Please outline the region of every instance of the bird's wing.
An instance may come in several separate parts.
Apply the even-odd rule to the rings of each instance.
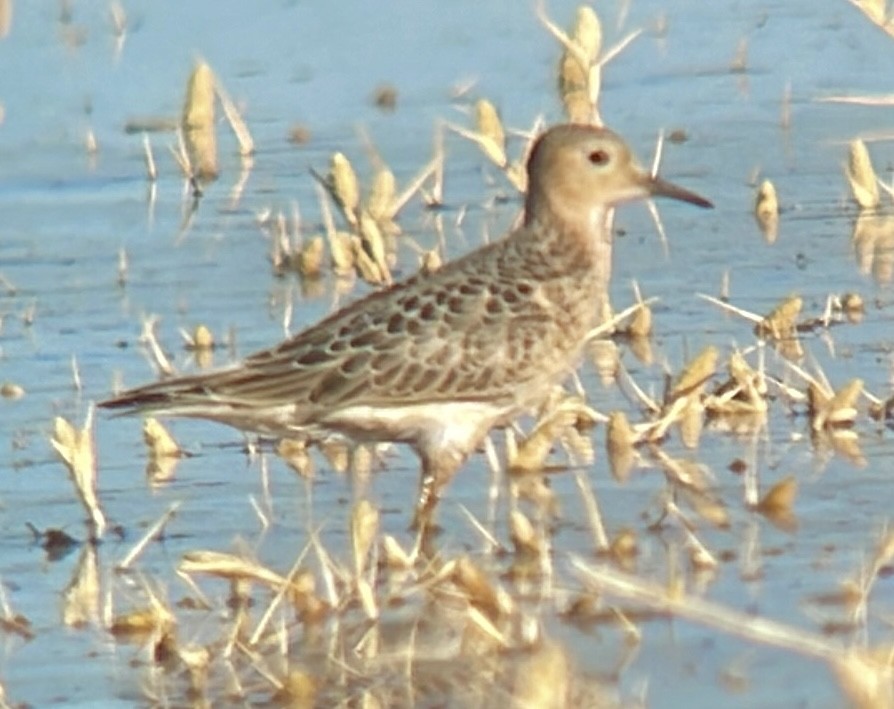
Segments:
[[[537,283],[522,280],[500,281],[496,264],[501,257],[501,241],[426,275],[421,273],[388,289],[373,293],[272,348],[255,353],[236,366],[222,370],[162,381],[126,392],[103,404],[113,408],[155,409],[182,415],[206,415],[210,405],[261,411],[293,405],[296,425],[347,405],[394,406],[449,400],[494,401],[515,399],[515,387],[535,375],[551,345],[548,328],[544,329],[544,319],[549,319],[550,312],[534,295]]]

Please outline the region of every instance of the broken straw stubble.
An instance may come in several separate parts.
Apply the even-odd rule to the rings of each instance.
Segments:
[[[215,79],[210,67],[205,61],[199,61],[190,75],[181,120],[181,129],[192,176],[202,181],[210,181],[216,179],[219,175],[214,105],[215,95]]]
[[[68,469],[70,478],[74,484],[79,499],[87,512],[91,522],[93,537],[102,538],[106,525],[106,519],[97,496],[97,470],[93,430],[94,410],[91,404],[83,426],[80,430],[76,429],[68,421],[61,417],[55,418],[51,444]]]

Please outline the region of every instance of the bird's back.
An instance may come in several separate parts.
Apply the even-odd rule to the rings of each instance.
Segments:
[[[590,326],[591,301],[582,308],[561,301],[582,299],[581,286],[564,268],[556,268],[540,244],[543,236],[524,227],[507,238],[450,263],[433,273],[420,273],[407,280],[363,298],[274,347],[253,354],[238,365],[218,371],[166,380],[129,391],[104,403],[106,407],[156,411],[168,415],[210,418],[243,428],[281,434],[320,424],[347,407],[398,408],[461,402],[481,402],[508,412],[534,403],[567,368],[583,334]]]

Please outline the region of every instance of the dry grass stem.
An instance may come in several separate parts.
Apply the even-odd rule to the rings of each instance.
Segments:
[[[694,568],[704,570],[712,570],[717,568],[719,564],[718,560],[687,526],[683,524],[682,528],[685,538],[685,548],[689,555],[690,562]]]
[[[125,286],[127,282],[129,268],[127,252],[125,248],[121,247],[118,252],[117,275],[117,282],[119,286]]]
[[[219,173],[218,167],[214,103],[215,78],[209,64],[199,60],[189,78],[181,120],[181,130],[191,168],[189,174],[199,180],[208,181],[216,179]]]
[[[395,213],[391,210],[396,197],[397,187],[396,179],[390,168],[382,162],[375,171],[365,204],[367,212],[379,226],[390,233],[399,233],[399,227],[391,221]]]
[[[233,581],[257,581],[273,589],[279,589],[286,583],[286,579],[279,574],[258,563],[236,555],[222,552],[201,550],[189,552],[183,555],[177,570],[185,574],[203,574]]]
[[[102,587],[97,549],[97,545],[89,544],[83,547],[70,581],[62,592],[62,622],[67,627],[81,628],[88,625],[99,626],[102,621],[101,601],[102,597]]]
[[[768,411],[767,394],[767,381],[763,371],[753,369],[748,363],[741,352],[735,350],[729,358],[728,365],[729,379],[719,385],[704,401],[705,408],[715,416],[750,414],[763,415]]]
[[[494,550],[502,550],[503,546],[490,530],[479,520],[475,516],[465,505],[459,505],[460,510],[471,524],[473,528],[482,538],[485,542],[488,553]]]
[[[445,155],[444,142],[445,125],[443,121],[439,120],[435,125],[433,144],[434,142],[432,163],[434,167],[431,186],[429,190],[422,193],[425,204],[430,208],[438,208],[444,204],[443,192]]]
[[[245,189],[251,176],[251,172],[254,166],[254,160],[252,156],[243,156],[240,162],[240,171],[237,179],[233,184],[229,192],[229,202],[226,208],[233,211],[238,209]]]
[[[742,638],[824,661],[834,670],[848,695],[860,706],[886,707],[894,705],[894,679],[889,662],[875,658],[870,652],[853,647],[846,647],[804,630],[728,608],[692,595],[678,593],[670,594],[664,588],[617,571],[605,565],[595,565],[573,555],[572,564],[584,582],[598,591],[605,592],[644,604],[660,612],[669,613]]]
[[[626,481],[630,472],[637,463],[638,456],[634,447],[638,441],[638,437],[623,411],[614,411],[609,414],[609,419],[606,429],[606,445],[608,461],[613,477],[620,482]]]
[[[150,606],[129,611],[114,617],[109,626],[109,631],[116,639],[125,640],[141,639],[168,634],[176,625],[176,618],[161,606]]]
[[[587,335],[587,340],[591,340],[613,332],[617,327],[621,323],[633,315],[642,308],[650,306],[660,300],[658,297],[652,297],[626,308],[618,313],[614,314],[611,318],[590,331]]]
[[[6,295],[13,296],[17,294],[18,290],[17,286],[11,281],[2,273],[0,273],[0,286],[4,291]],[[0,321],[0,325],[2,325],[2,321]]]
[[[12,26],[14,0],[0,0],[0,39],[4,39],[8,36]],[[0,685],[0,702],[4,701],[3,700],[2,685]]]
[[[118,0],[112,0],[109,6],[109,18],[111,23],[114,36],[119,39],[125,36],[127,28],[127,18],[125,10]]]
[[[653,326],[653,316],[651,308],[641,302],[626,326],[626,333],[632,337],[639,338],[644,338],[651,334]]]
[[[328,605],[316,596],[314,578],[308,573],[300,573],[291,578],[286,578],[258,563],[236,555],[213,551],[193,551],[182,556],[177,572],[188,575],[195,574],[205,574],[230,581],[232,591],[241,598],[246,595],[248,583],[258,582],[276,591],[285,588],[289,599],[299,616],[305,620],[315,620],[321,618],[328,610]]]
[[[191,334],[181,329],[181,334],[185,343],[186,349],[191,351],[212,350],[215,345],[214,336],[210,329],[205,324],[198,324]]]
[[[7,633],[17,635],[22,638],[28,640],[35,636],[31,623],[25,616],[14,612],[7,596],[6,590],[6,586],[0,578],[0,615],[0,629]],[[0,707],[2,707],[2,692],[0,692]]]
[[[226,90],[219,78],[214,76],[214,90],[221,103],[223,110],[228,122],[236,137],[239,145],[239,154],[244,157],[254,154],[254,143],[249,130],[238,109]]]
[[[798,480],[793,476],[786,476],[771,487],[758,502],[755,509],[766,517],[778,527],[792,531],[796,528],[796,521],[793,510],[794,503],[798,490]]]
[[[144,441],[149,451],[150,457],[160,458],[163,457],[177,457],[181,455],[181,449],[172,436],[162,424],[158,420],[153,417],[145,417],[143,424],[143,435]]]
[[[308,449],[307,441],[303,439],[297,439],[281,438],[276,445],[276,453],[281,458],[297,473],[303,478],[311,478],[314,474],[314,467],[313,460]]]
[[[745,37],[739,40],[736,51],[730,64],[730,73],[745,73],[748,68],[748,41]]]
[[[159,519],[149,527],[143,535],[125,556],[116,566],[117,570],[121,571],[129,569],[136,559],[140,556],[150,543],[156,539],[167,524],[173,518],[182,503],[178,501],[171,504]]]
[[[853,379],[831,395],[820,386],[812,382],[808,387],[808,402],[812,429],[817,431],[825,428],[853,424],[858,414],[856,406],[863,391],[864,384],[861,379]]]
[[[593,540],[595,551],[603,553],[609,549],[609,543],[596,497],[582,470],[575,470],[575,482],[581,495],[584,505]]]
[[[500,168],[505,168],[509,162],[506,153],[506,143],[505,132],[499,115],[494,105],[486,99],[482,98],[477,101],[474,106],[474,119],[477,136],[475,141],[491,161]]]
[[[500,618],[508,616],[514,612],[515,606],[511,596],[501,587],[491,582],[486,573],[467,556],[461,556],[454,564],[451,579],[456,586],[462,591],[473,608],[481,612],[488,621],[495,621]]]
[[[797,320],[803,306],[803,299],[798,296],[791,296],[780,303],[758,323],[755,329],[757,336],[763,339],[780,340],[797,338]]]
[[[766,240],[770,243],[774,243],[778,235],[779,217],[779,206],[775,187],[770,180],[764,179],[758,190],[755,206],[755,218]]]
[[[601,72],[597,60],[602,47],[602,29],[597,15],[589,6],[582,6],[578,8],[575,21],[570,38],[550,22],[541,5],[539,14],[539,18],[546,28],[562,43],[564,50],[559,67],[558,90],[568,119],[573,122],[590,123],[599,123],[598,100],[601,87]]]
[[[147,178],[150,182],[156,182],[158,174],[150,140],[147,133],[143,133],[143,138],[144,158],[146,166]]]
[[[559,66],[559,93],[569,121],[602,125],[598,107],[602,69],[640,35],[642,30],[633,31],[611,48],[602,53],[602,28],[598,17],[591,7],[582,4],[578,8],[570,37],[550,19],[546,11],[545,1],[536,2],[535,9],[538,20],[563,47],[563,53]]]
[[[337,152],[331,155],[329,173],[325,178],[313,173],[319,182],[327,191],[342,213],[345,220],[352,228],[356,229],[358,225],[358,212],[360,205],[360,189],[356,174],[348,158],[342,152]]]
[[[517,554],[522,555],[539,556],[545,548],[546,543],[542,536],[537,532],[529,519],[520,510],[511,510],[509,521],[509,530],[510,538]]]
[[[85,150],[89,156],[95,156],[98,152],[99,148],[95,133],[92,128],[87,128],[85,135]]]
[[[388,207],[387,216],[393,220],[416,193],[422,194],[425,202],[429,207],[442,204],[443,194],[443,167],[444,161],[443,147],[410,181],[402,191],[394,196]],[[422,192],[423,184],[433,179],[433,185],[431,191],[423,194]]]
[[[158,341],[155,330],[160,318],[155,315],[151,315],[143,320],[140,342],[144,344],[148,349],[150,356],[150,360],[158,373],[167,376],[173,376],[176,372],[165,354]]]
[[[757,324],[761,323],[765,319],[754,313],[737,307],[719,298],[703,293],[696,293],[696,296],[713,304],[724,310]]]
[[[362,249],[362,256],[358,253],[358,262],[362,265],[365,260],[369,262],[368,273],[360,272],[370,283],[387,285],[392,282],[384,237],[377,223],[365,209],[361,211],[358,225],[360,236],[359,244]]]
[[[845,171],[854,199],[861,209],[874,209],[880,205],[879,182],[875,172],[865,143],[860,139],[850,142],[848,161]]]
[[[252,647],[257,645],[266,631],[276,611],[290,592],[301,588],[305,593],[313,590],[311,585],[300,581],[303,574],[302,566],[310,549],[310,544],[306,544],[296,559],[285,580],[267,606],[248,642]]]
[[[395,570],[406,570],[412,568],[414,561],[414,557],[407,553],[394,537],[386,534],[382,537],[381,544],[380,557],[387,568]]]
[[[193,174],[187,149],[183,130],[179,128],[176,130],[177,146],[169,146],[169,150],[177,163],[181,171],[181,175],[188,180],[193,179]]]
[[[379,528],[379,512],[368,500],[362,499],[354,507],[350,521],[350,534],[352,547],[355,576],[359,578],[364,572],[368,563],[369,555],[377,536]]]
[[[515,475],[523,475],[540,471],[554,443],[568,429],[584,421],[594,422],[600,418],[598,414],[576,397],[567,397],[558,402],[541,416],[532,432],[519,446],[509,465],[511,472]]]
[[[889,14],[886,0],[849,0],[852,5],[857,8],[874,24],[890,36],[894,38],[894,21]]]
[[[80,368],[76,357],[73,353],[70,360],[72,375],[72,381],[73,389],[77,392],[81,392],[83,388],[82,383],[82,379],[80,373]]]
[[[317,278],[322,275],[325,256],[325,242],[323,236],[316,236],[305,242],[298,256],[297,270],[304,278]]]
[[[510,162],[506,152],[506,143],[505,132],[495,107],[485,99],[480,99],[475,105],[473,111],[475,115],[476,129],[472,130],[450,123],[445,124],[448,129],[477,144],[482,151],[495,166],[502,170],[507,179],[519,193],[525,193],[527,186],[527,175],[523,165],[531,141],[529,140],[521,160]]]
[[[97,495],[97,470],[93,428],[94,420],[94,408],[91,403],[83,426],[80,430],[76,429],[67,421],[59,416],[55,420],[51,443],[54,449],[65,464],[69,472],[69,476],[75,486],[75,490],[91,521],[92,533],[96,538],[102,538],[106,524],[106,520]]]
[[[436,250],[430,250],[424,252],[420,260],[420,268],[423,273],[430,274],[434,273],[444,264],[440,253]]]
[[[702,351],[687,364],[678,376],[676,381],[670,390],[666,398],[668,402],[673,402],[682,397],[697,397],[701,395],[707,382],[715,375],[720,351],[715,346],[710,345],[705,347]]]

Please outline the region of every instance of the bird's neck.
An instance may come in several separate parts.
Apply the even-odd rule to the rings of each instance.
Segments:
[[[548,252],[557,265],[564,267],[572,263],[587,270],[594,268],[601,269],[607,284],[611,272],[613,208],[600,204],[590,205],[586,208],[564,205],[561,201],[533,198],[530,194],[526,202],[524,224],[535,237],[539,247]]]
[[[528,247],[539,252],[545,270],[554,274],[561,281],[575,281],[574,287],[583,302],[588,302],[596,318],[594,326],[610,317],[609,288],[612,271],[612,226],[614,209],[603,205],[593,206],[586,212],[572,215],[541,205],[533,212],[526,208],[525,225],[530,241]]]

